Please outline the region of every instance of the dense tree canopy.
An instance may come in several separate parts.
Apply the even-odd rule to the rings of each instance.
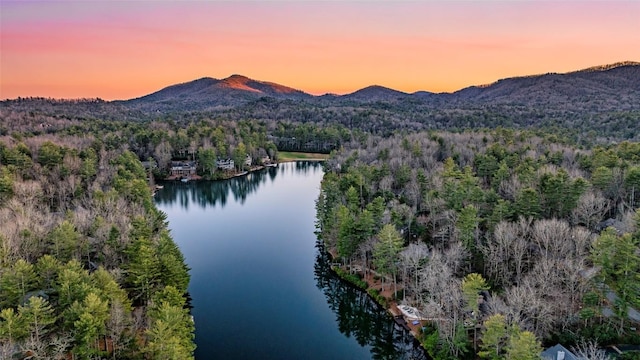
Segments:
[[[459,328],[467,327],[470,342],[479,343],[479,356],[492,359],[536,358],[541,350],[539,342],[563,338],[569,346],[581,336],[591,338],[600,330],[598,341],[606,342],[634,336],[627,326],[627,309],[639,307],[640,269],[638,264],[640,215],[636,215],[637,204],[635,171],[640,161],[638,144],[626,142],[611,146],[581,149],[530,133],[502,129],[495,131],[454,133],[436,132],[407,134],[352,142],[332,155],[326,164],[327,171],[317,203],[319,235],[329,248],[337,246],[342,261],[355,262],[384,274],[391,274],[396,264],[422,264],[398,273],[407,301],[431,316],[439,316],[436,325],[439,342],[433,342],[433,333],[425,334],[425,345],[435,357],[460,357],[464,353]],[[391,225],[402,231],[400,248],[391,249],[376,232]],[[356,222],[374,199],[380,199],[377,221]],[[427,246],[422,262],[412,259],[405,254],[420,246]],[[607,219],[617,227],[605,231],[600,223]],[[480,338],[476,339],[476,324],[484,324]]]
[[[110,357],[122,359],[133,358],[168,358],[152,350],[157,342],[153,332],[162,317],[155,312],[156,305],[151,296],[170,286],[176,299],[168,310],[182,315],[171,317],[171,326],[183,329],[172,334],[169,340],[180,344],[180,359],[193,358],[193,324],[185,307],[185,299],[189,276],[182,254],[168,234],[164,216],[153,205],[146,172],[136,154],[122,148],[108,149],[105,143],[88,134],[83,137],[56,135],[29,137],[20,140],[4,137],[0,143],[0,172],[4,178],[0,206],[0,323],[0,358],[29,355],[38,359],[74,357],[80,359]]]

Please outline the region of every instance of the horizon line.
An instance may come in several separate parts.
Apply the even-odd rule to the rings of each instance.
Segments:
[[[294,87],[270,80],[261,80],[245,75],[236,72],[224,78],[217,78],[210,76],[204,76],[189,80],[170,84],[142,95],[126,99],[107,99],[97,96],[60,98],[45,96],[33,95],[19,96],[12,98],[4,98],[0,99],[1,102],[23,99],[43,99],[60,101],[89,100],[99,100],[107,102],[127,101],[141,98],[158,92],[173,86],[184,85],[196,81],[204,79],[211,79],[221,81],[237,76],[243,77],[249,80],[261,83],[282,86],[316,97],[328,96],[346,96],[371,87],[379,87],[398,92],[408,95],[412,95],[421,92],[425,92],[433,94],[451,94],[468,88],[477,87],[486,87],[494,84],[502,80],[532,77],[557,74],[558,75],[563,75],[592,70],[593,71],[606,71],[615,68],[625,66],[640,66],[640,61],[627,60],[606,64],[602,64],[565,72],[546,72],[534,74],[517,75],[499,78],[491,82],[480,84],[472,84],[450,91],[432,91],[423,89],[417,90],[411,92],[400,90],[380,84],[373,84],[345,92],[334,92],[330,91],[324,92],[309,91]]]

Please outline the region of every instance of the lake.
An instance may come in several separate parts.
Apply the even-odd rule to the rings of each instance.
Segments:
[[[172,236],[181,249],[191,270],[190,291],[196,328],[196,359],[426,359],[425,354],[406,331],[396,325],[388,315],[363,292],[344,283],[329,270],[327,256],[318,243],[314,233],[315,201],[318,196],[323,173],[322,164],[313,162],[285,163],[240,177],[218,182],[166,183],[155,197],[157,207],[167,214]]]

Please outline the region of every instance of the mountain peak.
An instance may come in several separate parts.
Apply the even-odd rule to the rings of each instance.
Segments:
[[[364,101],[366,102],[371,101],[378,101],[391,99],[395,99],[409,95],[403,92],[382,86],[378,85],[372,85],[343,96],[351,100]]]
[[[312,97],[310,95],[298,90],[274,83],[254,80],[239,74],[234,74],[222,80],[206,77],[180,84],[169,86],[154,93],[130,101],[148,109],[158,110],[170,109],[174,107],[183,107],[187,106],[191,109],[205,109],[220,106],[233,106],[264,97],[271,97],[281,99],[302,99]]]
[[[253,80],[243,75],[237,74],[232,74],[232,75],[224,79],[221,80],[224,81],[226,80],[231,81],[239,81],[246,82],[251,81]]]
[[[237,74],[233,74],[227,78],[221,80],[219,84],[220,86],[231,89],[247,91],[251,92],[262,93],[262,91],[251,86],[251,83],[255,83],[257,82],[245,76]]]

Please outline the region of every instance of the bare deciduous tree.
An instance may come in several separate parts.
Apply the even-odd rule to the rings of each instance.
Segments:
[[[533,241],[537,246],[543,257],[551,257],[558,258],[567,256],[568,254],[572,252],[571,230],[568,224],[564,221],[556,219],[546,219],[535,222],[532,231],[532,237]]]
[[[521,217],[517,223],[503,221],[497,224],[492,237],[490,237],[486,246],[482,249],[485,256],[485,264],[487,273],[493,278],[504,286],[508,286],[513,282],[520,283],[524,272],[528,267],[531,256],[530,246],[528,240],[531,232],[532,220]]]
[[[451,269],[452,273],[459,273],[462,269],[464,265],[464,261],[469,257],[469,253],[465,247],[463,246],[461,242],[453,242],[444,252],[444,261],[448,268]]]
[[[74,340],[72,336],[68,334],[57,334],[52,337],[49,341],[49,355],[51,359],[58,360],[62,360],[67,359],[68,353],[72,345]]]
[[[571,349],[575,354],[578,358],[586,360],[605,360],[610,359],[606,352],[598,347],[598,343],[592,340],[588,341],[583,339],[578,342],[576,346]]]
[[[513,176],[508,179],[501,182],[498,187],[498,192],[503,198],[511,201],[515,201],[518,193],[525,187],[520,183],[519,178]]]
[[[164,170],[168,169],[169,162],[171,161],[173,149],[167,141],[163,141],[157,145],[154,152],[154,156],[160,170]]]
[[[30,336],[20,346],[21,350],[25,353],[30,353],[30,359],[37,360],[51,359],[47,351],[48,343],[44,341],[38,337]]]
[[[574,255],[576,259],[580,259],[587,258],[589,255],[591,244],[595,235],[587,229],[583,227],[573,227],[571,233],[571,239],[573,243],[574,249]]]
[[[515,314],[519,314],[525,327],[522,328],[532,331],[539,338],[546,336],[553,327],[552,310],[549,303],[538,293],[536,289],[524,283],[523,285],[510,288],[506,290],[504,298],[509,306]]]
[[[590,188],[583,193],[578,200],[576,208],[572,212],[572,222],[575,224],[580,224],[592,230],[596,224],[603,220],[603,216],[609,209],[610,205],[609,200],[604,197],[600,191]]]
[[[438,250],[432,252],[428,262],[420,271],[419,275],[420,279],[419,284],[421,285],[420,294],[422,297],[422,302],[426,304],[433,300],[440,305],[447,301],[445,296],[448,285],[453,278],[453,273],[450,267],[446,263],[445,256]]]
[[[404,274],[403,277],[403,281],[416,291],[419,287],[418,281],[419,277],[418,274],[420,269],[424,264],[429,253],[427,245],[421,242],[417,243],[410,243],[400,254],[400,259]],[[411,283],[408,278],[407,273],[414,279]]]
[[[125,310],[123,305],[118,301],[114,301],[110,307],[110,314],[107,323],[107,333],[113,344],[113,359],[117,359],[124,339],[126,329],[131,325],[131,319],[129,315]]]

